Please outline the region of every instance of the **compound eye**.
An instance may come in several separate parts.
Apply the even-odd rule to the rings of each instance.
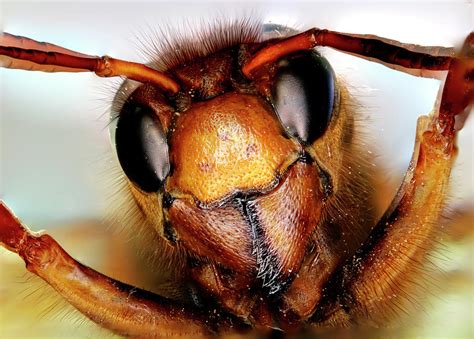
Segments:
[[[335,98],[335,80],[334,71],[327,60],[315,51],[307,51],[294,54],[278,62],[277,69],[272,90],[272,104],[284,127],[289,134],[306,143],[311,143],[318,139],[326,130],[332,115]]]
[[[118,120],[115,135],[115,141],[118,158],[122,168],[129,179],[143,190],[147,192],[157,192],[162,186],[164,181],[170,170],[170,165],[166,135],[158,119],[151,109],[145,106],[140,105],[130,102],[124,105]]]

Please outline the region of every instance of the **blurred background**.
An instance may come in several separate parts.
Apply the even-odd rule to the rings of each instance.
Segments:
[[[126,252],[123,248],[124,240],[101,221],[109,212],[114,189],[113,182],[117,172],[109,139],[108,122],[110,104],[118,81],[98,78],[91,74],[52,74],[0,69],[0,195],[22,220],[34,229],[48,229],[71,254],[96,269],[117,273],[119,253],[126,262]],[[184,35],[215,19],[253,16],[263,21],[287,25],[302,30],[312,27],[324,28],[351,33],[372,34],[413,44],[451,46],[460,45],[465,37],[473,28],[473,9],[471,1],[365,2],[356,1],[348,3],[271,1],[207,2],[100,2],[78,1],[44,2],[40,1],[16,2],[3,1],[0,5],[0,23],[3,31],[51,43],[92,55],[110,55],[117,58],[141,62],[146,61],[140,51],[138,40],[159,27],[174,27]],[[412,77],[364,60],[328,50],[326,54],[338,75],[342,77],[361,104],[362,117],[369,150],[376,154],[376,163],[382,170],[383,180],[388,186],[397,187],[411,157],[417,116],[431,111],[437,96],[440,81]],[[456,233],[445,239],[450,245],[435,260],[447,273],[439,276],[440,293],[431,298],[413,323],[396,333],[408,337],[473,337],[473,284],[472,218],[474,191],[473,164],[474,123],[471,116],[459,138],[459,155],[453,175],[453,181],[449,202],[452,219],[459,220]],[[74,316],[49,317],[49,311],[36,308],[36,302],[43,297],[42,287],[31,288],[32,283],[19,259],[0,248],[0,337],[86,336],[106,335]],[[140,277],[131,277],[125,271],[114,275],[131,281]],[[105,254],[115,254],[114,260]]]

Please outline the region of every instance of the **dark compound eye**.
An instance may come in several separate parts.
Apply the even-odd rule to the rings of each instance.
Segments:
[[[170,169],[168,150],[168,146],[165,133],[158,119],[150,108],[130,102],[125,104],[119,117],[116,129],[115,142],[118,156],[120,164],[128,178],[146,192],[155,192],[160,189]]]
[[[332,116],[335,94],[335,81],[334,72],[328,61],[318,53],[314,51],[308,51],[295,54],[279,61],[272,91],[272,103],[284,127],[290,135],[294,136],[306,143],[312,143],[324,133]]]

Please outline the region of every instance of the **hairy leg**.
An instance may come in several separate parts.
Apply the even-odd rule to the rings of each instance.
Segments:
[[[119,334],[135,336],[200,335],[206,335],[233,329],[234,324],[237,330],[240,324],[221,314],[220,310],[203,311],[192,306],[180,304],[174,301],[114,280],[99,273],[81,264],[69,256],[52,237],[46,234],[41,235],[32,233],[15,218],[2,202],[0,202],[0,243],[8,249],[20,255],[24,260],[29,271],[39,276],[47,282],[71,304],[96,323]]]
[[[473,62],[474,34],[470,34],[460,55],[451,62],[441,99],[438,112],[431,117],[421,117],[418,122],[417,134],[412,161],[403,183],[389,209],[371,232],[369,238],[346,264],[332,276],[325,289],[325,295],[312,319],[315,323],[346,325],[353,323],[362,323],[377,324],[396,312],[397,303],[401,297],[406,296],[406,290],[422,267],[427,253],[432,249],[436,236],[436,225],[443,209],[451,168],[457,152],[455,144],[455,122],[456,116],[469,110],[474,100],[474,67]]]

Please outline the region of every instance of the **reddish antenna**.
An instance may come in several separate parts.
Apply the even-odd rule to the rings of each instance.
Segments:
[[[411,45],[409,49],[400,46],[403,45],[397,41],[370,36],[353,35],[314,28],[307,31],[280,41],[274,42],[260,50],[247,61],[241,70],[247,78],[253,78],[254,72],[262,66],[276,61],[286,55],[299,51],[307,50],[319,46],[331,47],[344,52],[382,63],[390,67],[399,66],[409,69],[415,69],[433,71],[439,71],[448,70],[451,61],[455,53],[454,49],[449,48],[427,47]],[[447,54],[443,56],[434,56],[431,54]],[[416,75],[424,75],[421,72]],[[408,71],[407,73],[415,73]]]
[[[256,71],[262,66],[275,62],[281,58],[294,52],[312,49],[316,46],[327,46],[350,54],[381,63],[389,67],[414,75],[429,77],[431,71],[449,71],[447,77],[442,95],[439,116],[440,125],[444,133],[454,134],[454,116],[461,113],[467,107],[474,102],[474,83],[473,79],[474,59],[474,32],[470,33],[465,41],[463,50],[456,54],[453,48],[426,47],[415,45],[404,46],[399,42],[374,36],[353,35],[314,28],[307,31],[285,39],[272,42],[255,53],[242,67],[242,72],[247,78],[252,79],[256,76]]]
[[[180,91],[180,85],[168,75],[164,73],[151,68],[143,64],[116,59],[108,56],[99,57],[80,53],[55,45],[43,42],[39,42],[32,39],[14,35],[7,33],[3,33],[0,37],[0,61],[2,67],[29,70],[49,72],[84,72],[88,71],[93,72],[102,77],[124,76],[130,79],[145,83],[150,83],[162,89],[168,94],[173,95]]]

